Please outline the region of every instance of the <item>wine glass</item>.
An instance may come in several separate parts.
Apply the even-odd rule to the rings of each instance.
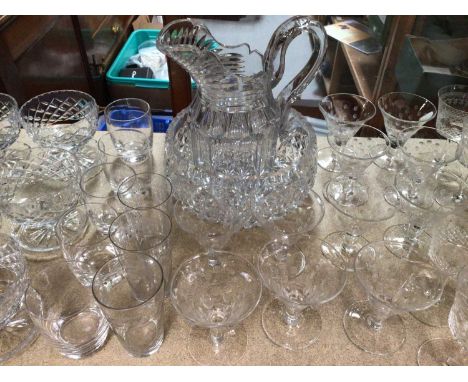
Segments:
[[[372,102],[361,96],[352,94],[340,93],[329,95],[323,98],[319,104],[319,108],[326,121],[328,130],[328,137],[332,136],[338,145],[345,144],[349,138],[355,135],[362,125],[375,116],[376,109]],[[340,166],[335,157],[334,151],[326,148],[319,151],[318,156],[318,165],[326,171],[335,172],[341,172]]]
[[[418,351],[418,365],[423,366],[435,365],[468,366],[468,270],[468,266],[465,266],[459,273],[457,279],[457,283],[454,301],[449,314],[448,321],[449,326],[453,339],[438,338],[426,341],[420,347]]]
[[[263,286],[255,269],[248,261],[237,255],[227,252],[218,251],[214,258],[210,253],[197,255],[183,262],[175,272],[171,282],[170,293],[172,303],[177,312],[193,326],[187,341],[187,345],[190,355],[198,362],[202,364],[234,364],[244,355],[247,343],[247,334],[244,327],[239,324],[254,311],[260,300]]]
[[[375,354],[386,355],[393,353],[400,349],[406,338],[406,331],[402,318],[397,314],[426,309],[439,301],[446,280],[439,271],[428,262],[410,260],[411,256],[405,257],[395,256],[394,253],[402,249],[402,243],[385,241],[372,242],[362,248],[356,257],[355,266],[355,273],[359,282],[369,296],[367,300],[353,303],[345,312],[343,321],[345,332],[351,342],[364,351]]]
[[[304,235],[299,235],[292,245],[289,241],[276,240],[268,243],[257,256],[257,268],[264,285],[275,297],[265,305],[262,314],[262,326],[267,336],[273,343],[290,350],[299,350],[308,347],[318,339],[322,326],[322,320],[318,308],[323,304],[332,300],[340,294],[346,284],[347,276],[344,263],[340,268],[336,266],[322,254],[322,248],[326,245],[330,253],[334,250],[331,245],[319,239]]]
[[[16,100],[12,97],[7,94],[0,93],[0,154],[4,149],[8,147],[14,142],[15,142],[20,132],[20,126],[18,110],[18,106]]]
[[[407,139],[417,131],[422,128],[424,124],[435,118],[437,111],[433,103],[423,97],[411,93],[395,92],[384,94],[378,101],[378,106],[383,116],[387,135],[390,140],[391,148],[386,155],[379,157],[374,163],[381,168],[386,170],[395,172],[400,170],[403,166],[403,160],[399,148]]]

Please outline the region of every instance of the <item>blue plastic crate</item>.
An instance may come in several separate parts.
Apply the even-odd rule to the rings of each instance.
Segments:
[[[156,133],[166,133],[169,126],[172,120],[172,116],[156,115],[152,115],[153,127],[153,131]],[[98,131],[107,131],[107,128],[105,119],[104,115],[101,115],[98,120]]]

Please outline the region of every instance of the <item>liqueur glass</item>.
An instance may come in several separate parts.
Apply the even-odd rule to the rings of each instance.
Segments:
[[[456,84],[443,87],[438,91],[438,114],[436,122],[436,127],[440,134],[449,138],[455,137],[456,140],[460,140],[464,129],[463,125],[464,118],[468,118],[468,85],[458,85]]]
[[[217,251],[215,258],[209,254],[203,254],[197,255],[183,262],[175,272],[171,282],[170,293],[172,303],[178,313],[193,327],[187,340],[187,345],[190,355],[198,362],[202,364],[218,364],[223,365],[234,364],[244,355],[247,344],[247,334],[245,328],[240,323],[254,311],[260,301],[262,290],[262,284],[254,266],[240,256],[227,252]]]
[[[151,355],[158,351],[164,340],[164,285],[163,270],[157,260],[144,254],[124,254],[106,262],[98,271],[93,279],[92,290],[95,299],[98,303],[119,341],[129,354],[135,357],[143,357]]]
[[[73,273],[82,284],[87,287],[91,286],[94,276],[101,266],[110,259],[116,256],[116,251],[109,238],[108,232],[104,232],[94,222],[88,214],[89,210],[99,210],[101,205],[94,207],[89,203],[78,205],[66,212],[59,220],[56,226],[56,233],[60,242],[64,258]]]
[[[0,152],[15,142],[20,132],[20,124],[19,119],[18,106],[16,100],[12,97],[4,93],[0,93]]]
[[[319,108],[325,119],[329,133],[328,138],[332,137],[338,146],[346,143],[351,136],[352,138],[364,124],[375,116],[376,109],[372,102],[363,97],[353,94],[340,93],[329,95],[323,98],[319,104]],[[328,147],[319,151],[318,156],[318,165],[326,171],[335,172],[341,172],[340,165],[335,156],[335,152]]]
[[[85,171],[81,177],[80,184],[81,193],[88,210],[89,217],[101,233],[107,234],[110,226],[114,219],[126,209],[117,196],[117,189],[122,182],[135,174],[135,171],[130,167],[123,164],[117,168],[114,167],[112,162],[105,162],[92,167]]]
[[[330,253],[335,250],[330,245],[319,239],[301,234],[294,244],[278,240],[268,243],[257,256],[257,268],[264,286],[274,295],[273,299],[265,305],[262,314],[262,326],[267,336],[273,343],[290,350],[299,350],[308,347],[318,339],[322,326],[322,320],[318,308],[323,304],[332,300],[340,294],[346,284],[347,276],[344,263],[338,267],[322,255],[322,247],[327,246]]]
[[[107,129],[117,142],[120,138],[114,133],[117,131],[129,129],[140,131],[147,139],[151,151],[153,144],[153,125],[150,105],[143,100],[134,98],[117,99],[106,106],[105,110],[105,114]],[[134,152],[138,152],[137,146]],[[144,155],[144,149],[140,154]]]
[[[418,365],[423,366],[435,365],[464,366],[468,366],[468,266],[465,266],[458,274],[454,301],[449,314],[448,323],[453,339],[438,338],[426,341],[420,347],[418,351]]]
[[[381,168],[386,170],[395,172],[400,170],[403,166],[403,159],[399,150],[399,146],[404,144],[408,138],[424,126],[426,123],[435,118],[437,111],[433,103],[423,97],[410,93],[395,92],[388,93],[379,98],[378,102],[378,106],[383,116],[387,135],[390,140],[391,148],[387,154],[377,159],[374,163]]]
[[[74,359],[79,359],[90,355],[102,347],[107,339],[109,326],[102,312],[93,297],[90,289],[82,285],[70,270],[68,264],[62,259],[53,262],[31,277],[31,281],[25,296],[25,304],[31,318],[41,333],[63,356]]]
[[[356,257],[355,266],[355,272],[357,279],[368,295],[368,300],[353,303],[345,312],[343,322],[346,335],[357,347],[367,352],[380,355],[386,355],[399,351],[406,338],[406,330],[402,319],[398,314],[427,309],[439,300],[445,284],[445,279],[441,273],[428,262],[410,260],[411,256],[405,258],[393,255],[401,250],[402,244],[385,240],[371,243],[362,248]]]
[[[4,234],[0,234],[0,363],[6,361],[22,351],[28,346],[37,338],[38,334],[36,329],[24,307],[23,302],[25,292],[28,286],[28,277],[27,264],[16,241],[11,237]]]
[[[34,142],[43,147],[52,147],[75,151],[86,143],[94,134],[97,128],[98,108],[95,99],[86,93],[75,90],[58,90],[41,94],[29,100],[21,107],[20,112],[21,123],[26,130],[27,134],[32,138]]]
[[[15,225],[14,234],[22,248],[32,252],[47,252],[60,248],[54,229],[57,221],[64,212],[77,204],[80,196],[79,185],[80,170],[74,155],[70,152],[55,148],[44,148],[36,147],[19,152],[19,150],[7,151],[4,160],[0,166],[0,205],[3,212]]]

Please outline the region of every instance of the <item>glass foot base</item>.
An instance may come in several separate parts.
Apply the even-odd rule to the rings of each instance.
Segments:
[[[384,190],[384,198],[387,203],[392,206],[396,208],[400,208],[400,198],[398,193],[394,186],[387,186]]]
[[[23,225],[19,225],[15,230],[14,235],[18,241],[20,246],[24,249],[31,252],[49,252],[57,250],[61,247],[57,237],[55,233],[54,227],[50,226],[42,227],[32,227]]]
[[[333,150],[329,147],[321,149],[317,152],[317,164],[318,162],[319,167],[328,172],[331,172],[336,173],[341,172],[341,171],[339,163],[335,157]]]
[[[239,325],[225,332],[221,345],[215,346],[212,342],[209,329],[194,327],[191,330],[188,340],[188,349],[190,354],[195,361],[202,365],[230,365],[234,364],[242,358],[245,352],[247,344],[247,334],[243,325]]]
[[[264,308],[262,314],[262,326],[268,338],[277,345],[290,350],[298,350],[306,348],[317,341],[321,331],[322,325],[321,317],[317,310],[308,307],[302,311],[302,315],[297,325],[293,326],[287,324],[284,320],[284,307],[278,299],[272,299]]]
[[[380,157],[375,160],[374,159],[374,164],[378,166],[379,168],[392,172],[399,172],[404,167],[404,163],[393,155],[388,155],[388,154]]]
[[[427,255],[431,239],[429,235],[423,231],[418,232],[418,237],[411,237],[412,232],[408,232],[407,226],[402,224],[403,225],[395,225],[387,228],[384,234],[384,240],[397,242],[403,244],[397,248],[392,248],[392,253],[397,256],[403,258],[410,258],[416,261],[428,261]]]
[[[446,286],[440,300],[434,305],[427,309],[419,311],[411,312],[412,316],[422,323],[432,327],[448,327],[448,318],[450,310],[453,304],[454,300],[455,291],[448,286]]]
[[[367,187],[355,180],[337,178],[330,181],[326,189],[326,198],[330,199],[332,203],[336,203],[339,205],[349,207],[356,207],[360,206],[364,204],[368,201],[368,196]]]
[[[426,341],[421,345],[418,351],[417,361],[419,366],[468,366],[468,354],[454,339],[446,339],[438,338]]]
[[[353,236],[349,233],[345,232],[335,232],[328,235],[324,240],[324,241],[332,246],[336,251],[329,251],[327,245],[322,245],[322,253],[327,258],[335,265],[341,269],[346,269],[347,271],[354,272],[354,262],[358,252],[366,245],[370,243],[362,236]],[[337,253],[342,258],[335,259]]]
[[[0,329],[0,363],[8,360],[21,352],[31,344],[38,338],[39,334],[29,316],[27,312],[23,309],[20,309],[7,325]]]
[[[406,336],[406,330],[403,321],[400,316],[396,315],[386,319],[378,329],[370,326],[369,321],[372,310],[367,300],[355,303],[347,309],[344,315],[343,321],[345,333],[351,342],[361,349],[372,354],[383,355],[391,354],[399,350],[405,342]]]

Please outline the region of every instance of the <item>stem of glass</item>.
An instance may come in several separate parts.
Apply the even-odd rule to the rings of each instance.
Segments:
[[[215,328],[210,328],[209,333],[212,344],[215,352],[219,352],[221,346],[222,346],[224,339],[226,331],[227,333],[227,328],[225,327],[217,327]]]
[[[390,308],[371,296],[369,296],[369,306],[371,309],[366,319],[366,324],[367,322],[368,327],[374,330],[380,330],[384,324],[385,320],[386,320],[394,314],[391,308]]]
[[[284,323],[290,327],[294,327],[298,326],[300,321],[302,317],[302,312],[305,308],[294,304],[284,303],[283,310],[283,319]]]

